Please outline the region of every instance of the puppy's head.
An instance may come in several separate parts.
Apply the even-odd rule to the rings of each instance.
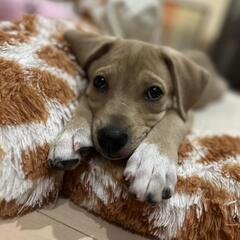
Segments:
[[[140,143],[154,125],[162,119],[168,109],[175,108],[179,113],[181,117],[185,120],[187,111],[195,104],[200,97],[207,83],[208,75],[201,67],[195,64],[176,51],[169,48],[156,46],[133,40],[126,40],[89,34],[84,34],[72,31],[70,31],[65,34],[66,39],[70,44],[77,57],[80,64],[86,71],[89,81],[88,87],[86,93],[89,105],[93,114],[92,130],[94,145],[99,152],[106,157],[112,159],[119,159],[128,157]]]

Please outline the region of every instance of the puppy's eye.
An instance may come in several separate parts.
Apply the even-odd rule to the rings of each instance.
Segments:
[[[145,99],[149,101],[156,101],[160,99],[164,94],[161,88],[157,86],[153,86],[149,88],[148,88],[145,93]]]
[[[97,75],[94,80],[93,83],[94,87],[99,91],[106,91],[108,89],[108,85],[106,80],[103,76],[99,75]]]

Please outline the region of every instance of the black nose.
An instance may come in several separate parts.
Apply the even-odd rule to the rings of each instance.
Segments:
[[[100,146],[106,153],[110,155],[116,153],[122,148],[125,146],[128,140],[128,135],[121,129],[116,127],[110,126],[103,128],[98,131],[98,141]]]

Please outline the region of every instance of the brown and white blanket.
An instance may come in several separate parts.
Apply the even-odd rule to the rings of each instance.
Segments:
[[[124,167],[124,163],[120,163],[110,162],[104,159],[97,157],[93,157],[87,162],[72,173],[66,173],[65,175],[63,188],[66,195],[75,203],[99,215],[105,219],[142,235],[159,239],[231,239],[238,240],[240,235],[240,136],[235,136],[223,135],[219,136],[215,135],[207,135],[190,134],[186,139],[179,152],[178,179],[175,195],[169,201],[165,201],[158,205],[153,205],[146,203],[139,202],[132,196],[128,193],[128,187],[123,178],[122,174]]]
[[[142,235],[157,239],[230,239],[235,240],[240,239],[240,131],[232,129],[232,133],[195,131],[188,135],[179,152],[178,179],[176,193],[170,200],[157,205],[139,202],[128,193],[128,186],[121,176],[125,162],[110,162],[98,156],[92,156],[75,171],[66,173],[62,182],[63,173],[47,168],[47,158],[49,146],[61,131],[77,105],[79,97],[86,83],[79,74],[80,70],[73,56],[62,38],[62,34],[65,29],[76,27],[67,22],[51,20],[40,17],[29,16],[18,22],[0,22],[0,217],[13,216],[44,205],[57,199],[60,189],[75,203],[111,222]]]
[[[56,198],[59,188],[60,179],[62,174],[48,169],[46,161],[48,153],[49,145],[57,136],[63,128],[64,124],[70,117],[76,105],[76,100],[79,94],[79,90],[83,87],[83,81],[80,81],[77,64],[62,39],[62,34],[65,29],[74,27],[70,23],[50,20],[41,17],[25,16],[22,21],[16,22],[1,22],[0,25],[0,216],[10,216],[18,214],[30,208],[34,208],[40,206],[44,203]]]

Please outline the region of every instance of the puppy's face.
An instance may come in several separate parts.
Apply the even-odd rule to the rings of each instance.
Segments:
[[[84,35],[74,32],[70,32],[66,36],[77,56],[80,63],[86,70],[88,76],[89,82],[86,94],[88,102],[93,114],[92,130],[94,145],[99,152],[106,157],[112,159],[118,159],[125,158],[132,154],[136,148],[152,128],[157,123],[163,118],[167,110],[176,106],[184,119],[185,113],[195,101],[195,96],[190,99],[185,99],[185,95],[182,94],[182,87],[189,91],[193,90],[189,86],[188,80],[183,81],[181,88],[178,86],[177,71],[186,71],[186,65],[189,70],[188,74],[193,77],[191,72],[197,71],[194,66],[189,69],[188,62],[182,66],[178,64],[179,54],[168,49],[163,49],[156,46],[133,40],[125,40],[109,38],[103,38],[93,35]],[[204,84],[200,79],[196,85],[196,89],[192,93],[202,89]],[[169,57],[172,53],[176,58]]]
[[[166,109],[170,107],[172,102],[172,86],[169,73],[157,49],[153,46],[132,41],[127,41],[119,40],[112,49],[91,64],[88,70],[89,85],[86,93],[88,98],[89,105],[93,113],[93,138],[95,147],[105,156],[112,159],[116,159],[128,157],[139,144],[154,125],[164,116]]]

